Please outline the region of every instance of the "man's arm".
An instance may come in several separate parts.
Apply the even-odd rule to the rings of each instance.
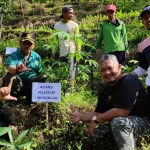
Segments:
[[[19,73],[28,71],[29,70],[33,70],[31,68],[27,68],[26,65],[26,59],[24,62],[16,67],[16,66],[11,65],[8,67],[8,71],[11,75],[15,75]]]
[[[8,68],[8,72],[12,75],[16,75],[17,73],[16,67],[12,65],[11,64]]]
[[[97,117],[97,121],[101,123],[106,122],[108,122],[112,120],[113,118],[118,117],[124,117],[128,115],[129,115],[130,111],[131,110],[124,109],[114,108],[112,109],[111,109],[106,112],[102,114],[99,114]]]
[[[122,24],[122,35],[125,47],[125,51],[128,51],[129,50],[127,37],[126,28],[125,24],[123,22]]]
[[[130,110],[120,109],[116,108],[112,108],[114,109],[111,109],[106,112],[102,114],[100,114],[98,115],[96,120],[100,123],[108,122],[117,117],[122,117],[127,116],[130,112]],[[91,135],[95,135],[93,133],[93,131],[97,125],[98,124],[93,121],[91,121],[88,127],[88,129]]]
[[[70,114],[69,112],[70,119],[72,122],[76,122],[80,121],[87,122],[91,122],[93,116],[96,116],[100,114],[100,113],[95,112],[91,112],[83,114],[78,111],[78,109],[76,109],[76,108],[72,106],[71,108],[72,112]]]
[[[137,75],[139,77],[145,74],[149,66],[149,65],[142,51],[142,54],[140,51],[138,54],[138,66],[132,73],[133,75]]]
[[[91,52],[95,52],[101,45],[103,38],[103,28],[101,23],[100,28],[98,38],[95,43],[93,49],[92,47]]]

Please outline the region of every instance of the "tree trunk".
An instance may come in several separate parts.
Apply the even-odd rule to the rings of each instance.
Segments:
[[[2,14],[4,13],[0,14],[0,41],[2,38],[2,31],[3,23],[2,25],[3,19],[4,14]]]
[[[22,2],[22,0],[20,0],[20,6],[22,11],[23,21],[23,25],[25,29],[25,33],[26,31],[26,26],[25,22],[24,13]]]

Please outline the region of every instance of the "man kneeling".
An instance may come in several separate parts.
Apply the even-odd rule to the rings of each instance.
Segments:
[[[121,66],[114,55],[108,54],[110,55],[104,55],[100,58],[99,65],[100,73],[103,80],[107,82],[105,86],[101,89],[99,94],[98,101],[95,111],[83,114],[73,107],[72,106],[72,111],[70,114],[70,119],[72,122],[76,122],[80,121],[89,122],[88,130],[91,135],[90,140],[91,145],[90,145],[89,149],[96,150],[102,150],[105,146],[105,149],[113,149],[113,150],[118,147],[119,150],[135,150],[137,145],[136,141],[140,136],[144,136],[150,134],[150,121],[148,118],[150,113],[149,112],[148,97],[146,92],[141,82],[138,78],[131,74],[121,74]],[[112,148],[112,144],[116,145],[115,148]]]
[[[4,79],[3,84],[4,82],[3,86],[7,86],[11,77],[14,78],[13,83],[11,90],[11,95],[16,97],[21,96],[26,96],[26,100],[27,104],[30,104],[31,102],[32,86],[32,82],[45,82],[47,77],[45,76],[47,75],[42,74],[41,58],[35,51],[34,53],[33,49],[35,45],[35,34],[31,33],[25,33],[27,32],[23,33],[22,34],[20,42],[20,49],[16,49],[18,50],[14,52],[9,55],[6,62],[8,69],[8,73]]]

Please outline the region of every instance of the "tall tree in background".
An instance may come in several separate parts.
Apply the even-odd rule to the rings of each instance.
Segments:
[[[10,16],[12,13],[12,0],[0,0],[0,41],[2,37],[2,33],[3,23],[4,15],[6,15]]]

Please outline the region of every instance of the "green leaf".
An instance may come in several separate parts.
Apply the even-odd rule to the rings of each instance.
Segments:
[[[9,138],[11,143],[14,143],[14,134],[13,130],[11,130],[8,132]]]
[[[26,135],[28,131],[29,130],[26,130],[21,133],[19,135],[15,141],[16,142],[20,142]]]
[[[7,133],[12,130],[10,127],[0,127],[0,136],[1,136]]]
[[[3,139],[0,139],[0,145],[7,146],[12,146],[11,143],[10,143],[7,141]]]
[[[13,150],[11,149],[13,148],[9,147],[5,150]]]
[[[19,148],[31,145],[33,142],[27,141],[22,143],[21,143],[16,146],[19,147]]]

